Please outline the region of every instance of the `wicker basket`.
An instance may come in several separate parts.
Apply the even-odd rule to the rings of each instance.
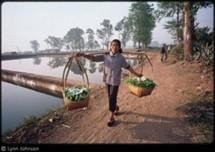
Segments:
[[[68,75],[69,75],[70,68],[72,64],[73,59],[75,59],[82,73],[82,75],[83,81],[87,84],[83,85],[89,90],[89,80],[86,72],[84,68],[74,53],[72,56],[70,56],[69,60],[66,65],[63,72],[62,81],[63,84],[62,91],[64,103],[64,105],[67,110],[71,110],[80,108],[87,107],[89,103],[90,96],[88,94],[88,97],[82,100],[78,101],[73,101],[69,99],[65,96],[65,92],[64,91],[66,87]],[[85,80],[86,77],[86,82]]]
[[[154,88],[143,88],[139,87],[129,84],[128,87],[131,93],[132,93],[138,96],[138,97],[147,96],[145,95],[150,95],[152,91]]]
[[[79,108],[87,107],[89,102],[89,96],[83,100],[76,102],[78,101],[72,101],[65,96],[65,93],[63,93],[64,105],[67,110],[71,110]]]
[[[133,84],[128,84],[128,87],[131,93],[132,93],[139,97],[150,95],[154,88],[142,88],[137,86],[131,85]],[[153,66],[149,58],[146,53],[140,52],[142,53],[138,53],[137,58],[139,61],[142,61],[142,66],[140,72],[141,73],[143,72],[143,68],[144,64],[143,65],[144,57],[145,56],[151,66],[152,70],[153,73]]]

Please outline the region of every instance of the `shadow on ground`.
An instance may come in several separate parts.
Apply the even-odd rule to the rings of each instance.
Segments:
[[[127,125],[134,138],[143,140],[150,143],[191,143],[190,139],[190,135],[191,136],[181,124],[183,124],[181,119],[175,118],[171,118],[154,115],[145,114],[141,114],[133,112],[121,112],[121,114],[126,115],[129,117],[132,115],[135,115],[135,117],[139,117],[144,118],[142,122],[137,122],[125,121],[119,120],[119,123],[122,123]]]

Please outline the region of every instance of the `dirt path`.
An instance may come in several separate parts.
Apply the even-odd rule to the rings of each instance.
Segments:
[[[129,93],[129,91],[124,83],[121,84],[118,96],[118,104],[120,107],[120,115],[116,117],[117,122],[115,126],[110,128],[106,126],[109,117],[107,96],[104,88],[101,89],[93,94],[91,98],[89,108],[86,110],[80,109],[72,111],[68,111],[64,113],[62,123],[57,124],[53,129],[46,131],[45,135],[39,137],[39,143],[190,143],[194,142],[192,138],[192,133],[188,124],[185,123],[184,119],[185,115],[179,110],[181,106],[185,105],[189,100],[192,95],[197,95],[203,92],[201,90],[213,90],[212,82],[206,81],[205,82],[206,76],[202,79],[200,78],[201,74],[200,68],[194,64],[187,65],[182,62],[178,62],[170,65],[171,60],[165,63],[161,63],[159,53],[148,53],[152,59],[153,66],[154,68],[152,73],[151,68],[148,63],[144,67],[143,72],[145,76],[153,79],[158,85],[151,95],[139,98]],[[199,85],[203,81],[204,81],[203,85],[198,88]]]

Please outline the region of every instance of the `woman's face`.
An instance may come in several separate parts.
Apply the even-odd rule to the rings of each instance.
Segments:
[[[112,42],[111,45],[111,50],[113,53],[117,53],[118,52],[120,48],[119,49],[119,44],[116,42]]]

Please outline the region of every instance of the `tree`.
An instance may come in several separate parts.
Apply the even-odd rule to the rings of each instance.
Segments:
[[[95,47],[94,45],[95,48],[100,48],[100,45],[96,39],[94,42]]]
[[[40,58],[36,56],[36,57],[33,58],[33,64],[38,65],[41,63],[41,58]]]
[[[98,70],[100,73],[103,72],[104,68],[104,63],[100,63],[98,66]]]
[[[123,30],[124,18],[123,19],[119,21],[116,25],[114,29],[119,32],[119,40],[120,38],[121,33],[122,35],[121,31]]]
[[[90,28],[88,28],[86,32],[88,35],[88,40],[87,44],[86,44],[88,49],[93,49],[95,47],[94,40],[94,34],[95,34],[93,30]]]
[[[82,36],[84,33],[85,32],[81,29],[77,27],[75,28],[70,29],[64,37],[64,41],[67,49],[71,49],[75,50],[79,49],[80,52],[84,47],[84,40]]]
[[[90,67],[89,72],[91,73],[95,73],[96,71],[96,63],[91,61],[90,63]]]
[[[196,41],[198,42],[194,47],[195,59],[201,62],[206,65],[214,65],[214,33],[213,31],[209,31],[211,30],[207,27],[202,27],[204,28],[197,28],[196,31]]]
[[[152,30],[154,29],[155,25],[155,18],[153,15],[153,10],[152,5],[150,5],[146,2],[135,2],[137,3],[132,3],[131,8],[129,12],[129,19],[133,21],[129,22],[133,24],[133,37],[134,41],[138,42],[139,48],[142,43],[142,47],[145,48],[150,44],[152,37]]]
[[[64,55],[63,57],[61,56],[59,57],[52,57],[52,58],[48,63],[49,66],[54,69],[55,68],[56,68],[60,67],[65,66],[65,65],[67,61],[67,59]]]
[[[183,37],[182,36],[182,29],[183,7],[183,3],[179,2],[158,2],[157,4],[158,8],[155,12],[157,19],[157,21],[160,21],[162,18],[167,17],[174,17],[176,14],[176,19],[174,19],[170,21],[169,20],[165,26],[166,29],[170,29],[169,30],[174,39],[176,39],[177,44],[179,44]]]
[[[183,39],[184,50],[185,60],[190,60],[193,53],[193,45],[195,48],[198,42],[196,38],[196,36],[197,36],[195,31],[199,24],[195,24],[196,19],[196,15],[199,9],[202,8],[210,7],[212,4],[212,2],[202,1],[200,2],[192,2],[188,3],[174,2],[159,2],[158,5],[158,10],[155,11],[158,21],[162,18],[165,17],[173,17],[173,20],[169,21],[165,24],[165,28],[169,30],[170,34],[172,34],[177,40],[177,44],[179,44]],[[174,18],[175,16],[176,14],[176,19]]]
[[[98,38],[102,40],[102,42],[101,42],[103,46],[103,50],[104,49],[105,43],[105,35],[104,31],[103,31],[99,29],[97,29],[97,34]]]
[[[64,44],[62,39],[58,37],[50,36],[49,35],[47,39],[45,39],[45,43],[46,41],[47,45],[50,45],[51,49],[60,49],[58,50],[62,49],[62,48]]]
[[[74,74],[81,75],[82,73],[82,71],[78,65],[78,64],[75,60],[71,61],[73,62],[70,68],[70,69]],[[84,58],[80,58],[79,62],[80,60],[80,65],[81,63],[83,67],[86,72],[85,64],[86,66],[86,59]]]
[[[184,59],[188,61],[191,60],[193,48],[191,33],[191,5],[189,1],[185,1],[187,2],[184,2],[184,29],[183,33],[184,45]]]
[[[40,46],[40,45],[37,40],[32,40],[31,42],[30,40],[31,48],[36,52],[37,52]]]
[[[172,38],[177,41],[176,42],[178,45],[183,39],[183,33],[182,24],[179,25],[179,28],[177,24],[178,24],[176,20],[174,18],[173,20],[167,21],[165,25],[164,24],[164,28],[168,30],[169,33],[173,36]]]
[[[122,44],[125,48],[126,46],[127,41],[131,38],[130,37],[132,31],[131,26],[132,26],[129,21],[128,18],[129,17],[124,17],[123,19],[119,21],[115,27],[115,30],[119,32],[119,39],[121,39],[121,40]],[[120,37],[121,34],[121,38]]]
[[[209,7],[212,5],[212,2],[184,2],[184,10],[183,8],[184,14],[184,27],[183,31],[184,45],[184,59],[187,60],[191,60],[191,59],[193,52],[193,40],[195,44],[196,37],[195,32],[195,17],[197,13],[197,12],[200,8],[204,8]]]
[[[198,36],[196,32],[196,31],[198,28],[198,23],[195,23],[196,19],[196,16],[199,9],[204,8],[210,7],[214,4],[212,2],[208,1],[201,1],[197,2],[192,2],[190,3],[191,7],[191,34],[193,42],[193,46],[196,48],[198,46],[198,42],[199,42],[197,38]]]
[[[108,48],[111,36],[113,35],[112,30],[113,30],[113,26],[110,24],[110,20],[106,19],[104,19],[102,23],[100,25],[104,26],[103,27],[100,31],[100,29],[97,29],[97,33],[98,37],[102,40],[103,47],[103,49],[105,45],[108,51]]]
[[[210,32],[210,29],[206,26],[204,27],[199,28],[199,27],[195,29],[196,35],[196,40],[198,43],[197,42],[196,47],[200,48],[201,45],[205,46],[206,45],[212,45],[213,43],[213,32]]]
[[[82,36],[79,41],[78,40],[77,44],[79,51],[83,50],[85,47],[84,38]]]
[[[131,36],[132,32],[132,27],[131,29],[132,25],[128,17],[125,17],[124,20],[122,35],[122,40],[121,38],[122,44],[125,48],[126,46],[126,44],[129,40]]]

